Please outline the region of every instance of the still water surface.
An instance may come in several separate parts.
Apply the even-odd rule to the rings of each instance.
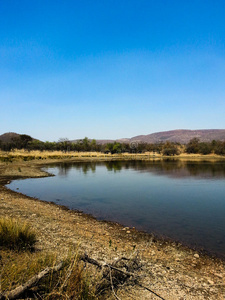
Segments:
[[[217,255],[225,258],[225,162],[186,162],[169,160],[156,162],[132,161],[123,162],[119,161],[110,162],[70,163],[51,164],[46,170],[57,176],[45,178],[17,180],[7,185],[10,189],[19,191],[30,196],[64,205],[74,209],[78,209],[91,214],[101,220],[104,219],[119,222],[125,225],[133,227],[177,240],[193,247],[201,248]]]

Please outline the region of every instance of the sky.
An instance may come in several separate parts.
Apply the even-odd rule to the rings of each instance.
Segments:
[[[60,138],[74,139],[87,137],[98,139],[106,139],[127,138],[142,134],[178,129],[225,129],[225,0],[146,0],[35,0],[0,0],[0,134],[7,132],[25,133],[44,141],[56,141]]]

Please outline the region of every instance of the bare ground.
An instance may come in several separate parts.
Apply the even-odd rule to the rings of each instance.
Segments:
[[[117,296],[121,299],[161,299],[183,299],[225,299],[225,263],[221,260],[204,255],[193,250],[172,242],[160,240],[155,238],[151,235],[136,231],[134,228],[124,228],[121,224],[99,221],[90,216],[77,211],[72,211],[60,206],[28,197],[19,193],[13,192],[3,186],[12,179],[23,177],[35,177],[46,176],[48,175],[39,169],[43,162],[36,161],[26,162],[16,161],[12,163],[0,163],[0,216],[9,216],[27,221],[30,225],[38,234],[38,241],[37,248],[43,251],[49,251],[57,253],[59,257],[64,258],[70,250],[79,246],[80,251],[86,253],[91,257],[103,263],[110,263],[118,257],[131,257],[138,254],[142,264],[142,268],[137,272],[141,279],[141,285],[155,292],[156,294],[138,285],[124,286],[117,291]]]

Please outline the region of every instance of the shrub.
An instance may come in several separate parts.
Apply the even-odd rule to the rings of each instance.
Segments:
[[[177,148],[176,147],[173,147],[169,148],[164,148],[162,152],[163,155],[166,156],[171,156],[178,155],[180,154]]]
[[[203,142],[199,144],[199,153],[204,154],[202,155],[206,155],[212,153],[212,148],[210,143]]]
[[[36,241],[36,236],[34,232],[30,230],[29,224],[25,223],[21,223],[11,218],[0,218],[0,246],[10,249],[17,250],[32,250]]]

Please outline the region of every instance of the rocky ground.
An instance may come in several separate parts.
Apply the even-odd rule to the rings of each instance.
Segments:
[[[159,240],[148,234],[136,231],[135,228],[125,228],[119,224],[99,221],[88,215],[61,207],[51,203],[43,202],[9,190],[3,186],[13,178],[47,176],[39,168],[43,163],[35,161],[27,162],[0,163],[0,216],[8,216],[27,221],[38,234],[38,241],[37,248],[43,251],[49,251],[57,253],[60,258],[66,257],[69,251],[78,247],[81,253],[85,253],[102,263],[110,263],[119,257],[138,257],[142,266],[135,274],[140,277],[139,284],[124,285],[116,292],[119,299],[194,299],[225,299],[225,263],[221,260],[204,255],[193,250],[172,242]]]

